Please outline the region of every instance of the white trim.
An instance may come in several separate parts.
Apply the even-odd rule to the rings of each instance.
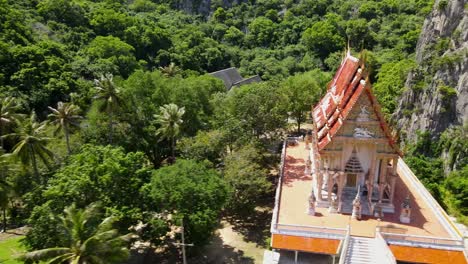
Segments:
[[[399,158],[397,165],[397,172],[400,171],[399,175],[403,176],[410,180],[413,189],[417,190],[419,194],[423,196],[423,197],[434,213],[439,221],[450,235],[453,238],[458,240],[462,239],[461,233],[452,222],[447,214],[433,197],[427,190],[406,164],[402,158]]]

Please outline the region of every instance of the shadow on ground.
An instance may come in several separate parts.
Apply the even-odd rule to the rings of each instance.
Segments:
[[[206,246],[203,251],[208,253],[204,254],[202,253],[195,258],[192,258],[188,260],[189,263],[202,264],[237,264],[235,263],[244,264],[251,264],[255,263],[253,259],[249,257],[244,256],[244,252],[241,250],[237,250],[230,246],[223,244],[223,242],[219,235],[216,235],[211,241],[210,245]]]
[[[266,239],[270,237],[270,228],[272,216],[272,212],[271,208],[265,207],[267,208],[258,208],[251,214],[247,216],[239,217],[241,216],[235,216],[227,217],[226,220],[233,226],[233,230],[241,234],[247,242],[253,242],[260,246],[265,246]]]

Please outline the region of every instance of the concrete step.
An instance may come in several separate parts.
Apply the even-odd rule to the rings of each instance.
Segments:
[[[385,264],[379,256],[383,249],[379,248],[379,245],[374,238],[354,237],[350,237],[348,248],[344,249],[346,257],[345,262],[347,264],[375,263],[380,263]]]

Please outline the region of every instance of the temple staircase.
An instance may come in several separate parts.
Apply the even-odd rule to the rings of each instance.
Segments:
[[[345,246],[341,255],[340,264],[361,264],[368,263],[391,264],[395,264],[396,262],[393,256],[385,242],[380,241],[378,237],[374,238],[360,237],[349,236],[347,241],[345,242]]]

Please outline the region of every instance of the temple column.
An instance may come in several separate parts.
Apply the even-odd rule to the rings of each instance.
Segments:
[[[337,179],[338,185],[338,200],[339,202],[338,209],[341,213],[342,203],[342,193],[344,188],[344,184],[345,174],[343,171],[340,171],[336,173],[338,177],[338,181]]]
[[[379,203],[382,203],[383,195],[385,187],[386,179],[387,164],[387,160],[386,158],[382,158],[381,161],[379,173]]]
[[[333,179],[332,175],[328,172],[328,170],[326,171],[327,179],[327,197],[329,202],[331,202],[332,194],[333,183]]]
[[[323,176],[322,172],[317,172],[317,193],[318,191],[317,197],[319,201],[322,201],[322,192],[323,180]]]
[[[392,166],[390,170],[389,169],[390,181],[390,186],[391,190],[390,199],[390,203],[394,204],[393,203],[394,195],[395,191],[396,179],[398,177],[396,173],[396,169],[398,160],[397,158],[393,158],[392,161]]]
[[[387,165],[388,161],[387,158],[382,158],[381,160],[381,164],[379,174],[379,184],[386,183],[386,177]]]
[[[372,200],[373,189],[374,183],[375,169],[376,163],[376,159],[374,156],[371,161],[371,164],[369,170],[368,187],[367,185],[368,191],[368,199],[370,203]]]

